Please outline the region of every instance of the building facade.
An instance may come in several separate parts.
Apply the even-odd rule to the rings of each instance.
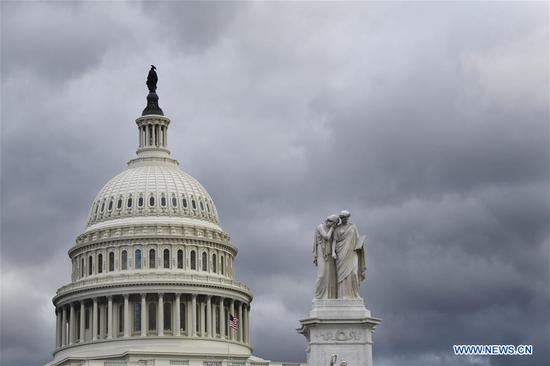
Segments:
[[[56,341],[53,360],[47,365],[98,365],[102,366],[161,365],[241,366],[280,365],[252,356],[249,315],[252,296],[248,287],[234,278],[234,261],[237,251],[228,234],[221,229],[215,204],[205,188],[193,177],[179,169],[177,161],[171,158],[168,148],[168,130],[170,121],[158,106],[158,97],[154,91],[147,96],[148,105],[136,121],[138,132],[137,156],[128,162],[128,168],[113,178],[100,190],[92,204],[86,228],[68,253],[72,264],[71,283],[59,288],[53,300],[56,317]]]

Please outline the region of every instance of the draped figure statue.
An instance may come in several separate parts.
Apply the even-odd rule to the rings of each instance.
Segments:
[[[349,299],[360,298],[359,289],[360,282],[365,279],[365,271],[366,267],[364,245],[365,236],[359,236],[358,230],[355,224],[349,222],[350,213],[347,211],[342,211],[339,216],[340,218],[340,223],[335,229],[333,235],[333,252],[332,254],[335,259],[336,268],[337,298],[342,299]]]
[[[315,299],[323,299],[336,298],[336,282],[335,261],[332,255],[333,249],[332,251],[333,232],[339,220],[338,215],[331,215],[321,224],[315,229],[313,250],[314,258],[313,262],[317,267],[317,277],[315,287]]]

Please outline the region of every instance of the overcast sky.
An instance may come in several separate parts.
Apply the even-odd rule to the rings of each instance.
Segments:
[[[1,366],[36,366],[49,361],[54,347],[55,317],[51,300],[57,288],[70,281],[70,263],[67,252],[84,228],[91,203],[103,184],[123,169],[138,145],[135,122],[145,105],[145,79],[150,63],[158,66],[160,106],[171,120],[169,145],[181,168],[199,180],[211,194],[221,215],[221,224],[238,247],[236,274],[253,292],[251,323],[254,354],[271,360],[305,361],[305,339],[294,330],[309,311],[315,274],[311,256],[313,230],[327,215],[347,208],[360,231],[367,235],[368,276],[360,291],[373,315],[384,318],[374,337],[374,357],[376,366],[485,365],[542,365],[550,359],[550,231],[548,3],[341,3],[23,2],[1,2]],[[453,357],[451,344],[534,344],[533,357]]]

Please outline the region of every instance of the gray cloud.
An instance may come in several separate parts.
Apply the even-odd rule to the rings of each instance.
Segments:
[[[294,331],[309,310],[314,272],[310,256],[312,230],[325,215],[346,208],[368,239],[368,279],[361,290],[371,311],[384,319],[375,335],[375,363],[382,365],[542,365],[549,357],[549,271],[550,167],[548,132],[548,24],[546,4],[500,4],[250,3],[26,3],[4,2],[2,6],[2,122],[1,130],[2,266],[2,364],[18,366],[48,362],[53,344],[54,318],[51,300],[56,288],[69,281],[70,267],[66,252],[83,228],[94,194],[131,159],[137,138],[133,122],[145,104],[144,78],[148,64],[158,65],[160,104],[172,120],[169,146],[183,169],[200,180],[214,197],[224,227],[239,248],[236,273],[253,291],[252,335],[256,355],[275,360],[304,360],[304,339]],[[452,343],[532,343],[536,349],[530,358],[458,358],[451,355]],[[31,339],[17,325],[29,320],[37,326]]]

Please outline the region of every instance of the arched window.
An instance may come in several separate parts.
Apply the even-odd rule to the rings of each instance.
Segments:
[[[164,310],[163,308],[164,318],[164,323],[163,321],[164,330],[171,330],[172,318],[172,314],[171,303],[166,302],[163,304]]]
[[[99,255],[98,253],[97,264],[97,273],[102,273],[103,271],[103,257],[101,253]]]
[[[138,248],[135,252],[135,269],[141,269],[142,267],[141,250],[139,249]]]
[[[133,200],[132,202],[132,197],[129,197],[127,203],[127,208],[131,208],[132,206]]]
[[[206,203],[207,210],[210,214],[211,209],[210,211],[210,207],[209,203]]]
[[[92,256],[89,256],[88,259],[88,275],[92,275],[93,271],[93,261]]]
[[[108,211],[111,211],[113,207],[113,201],[112,198],[109,202],[108,209]]]
[[[113,271],[114,271],[114,252],[110,252],[109,255],[109,260],[108,267],[110,272]]]
[[[151,331],[155,331],[156,329],[157,311],[157,307],[156,303],[152,302],[148,304],[148,330]]]
[[[170,253],[168,249],[165,249],[163,252],[163,267],[166,268],[170,268]]]
[[[142,196],[140,196],[138,200],[138,205],[139,207],[143,207],[144,203],[144,200]]]
[[[178,250],[177,255],[177,268],[182,269],[183,269],[183,252],[182,250]]]
[[[208,271],[208,256],[206,252],[203,252],[202,255],[202,270],[204,271]]]
[[[204,211],[204,206],[202,201],[198,202],[200,203],[200,207],[201,211]]]
[[[217,265],[216,258],[216,254],[213,254],[212,259],[212,270],[215,274],[217,271]]]
[[[220,270],[222,275],[224,275],[224,256],[220,256]]]
[[[85,272],[85,268],[84,267],[85,261],[83,257],[81,259],[81,277],[84,277]]]
[[[166,206],[167,202],[166,203],[166,198],[165,196],[161,196],[161,206],[164,207]]]
[[[196,270],[196,253],[195,251],[191,251],[190,256],[191,268],[192,270]]]
[[[156,268],[156,263],[155,250],[153,249],[152,248],[149,252],[149,268]]]
[[[182,205],[185,209],[186,207],[187,209],[188,205],[187,201],[185,197],[183,197],[182,200]]]
[[[151,207],[155,205],[155,200],[154,196],[150,196],[149,201],[149,206],[151,206]]]
[[[142,311],[141,307],[141,303],[137,302],[135,303],[134,304],[134,331],[139,332],[141,331],[141,325],[142,327],[141,320],[141,311]]]
[[[127,270],[127,251],[125,250],[123,250],[121,254],[121,270]]]
[[[119,328],[118,330],[120,334],[124,332],[124,308],[122,304],[119,304],[118,309],[118,322]]]
[[[197,208],[196,203],[194,199],[193,198],[191,202],[192,203],[192,207],[195,211]]]
[[[105,201],[103,201],[101,205],[101,213],[103,213],[105,208]]]
[[[122,198],[118,198],[120,199],[117,201],[117,209],[119,209],[119,211],[122,207]]]
[[[172,205],[173,207],[177,207],[177,198],[174,196],[172,196]]]

